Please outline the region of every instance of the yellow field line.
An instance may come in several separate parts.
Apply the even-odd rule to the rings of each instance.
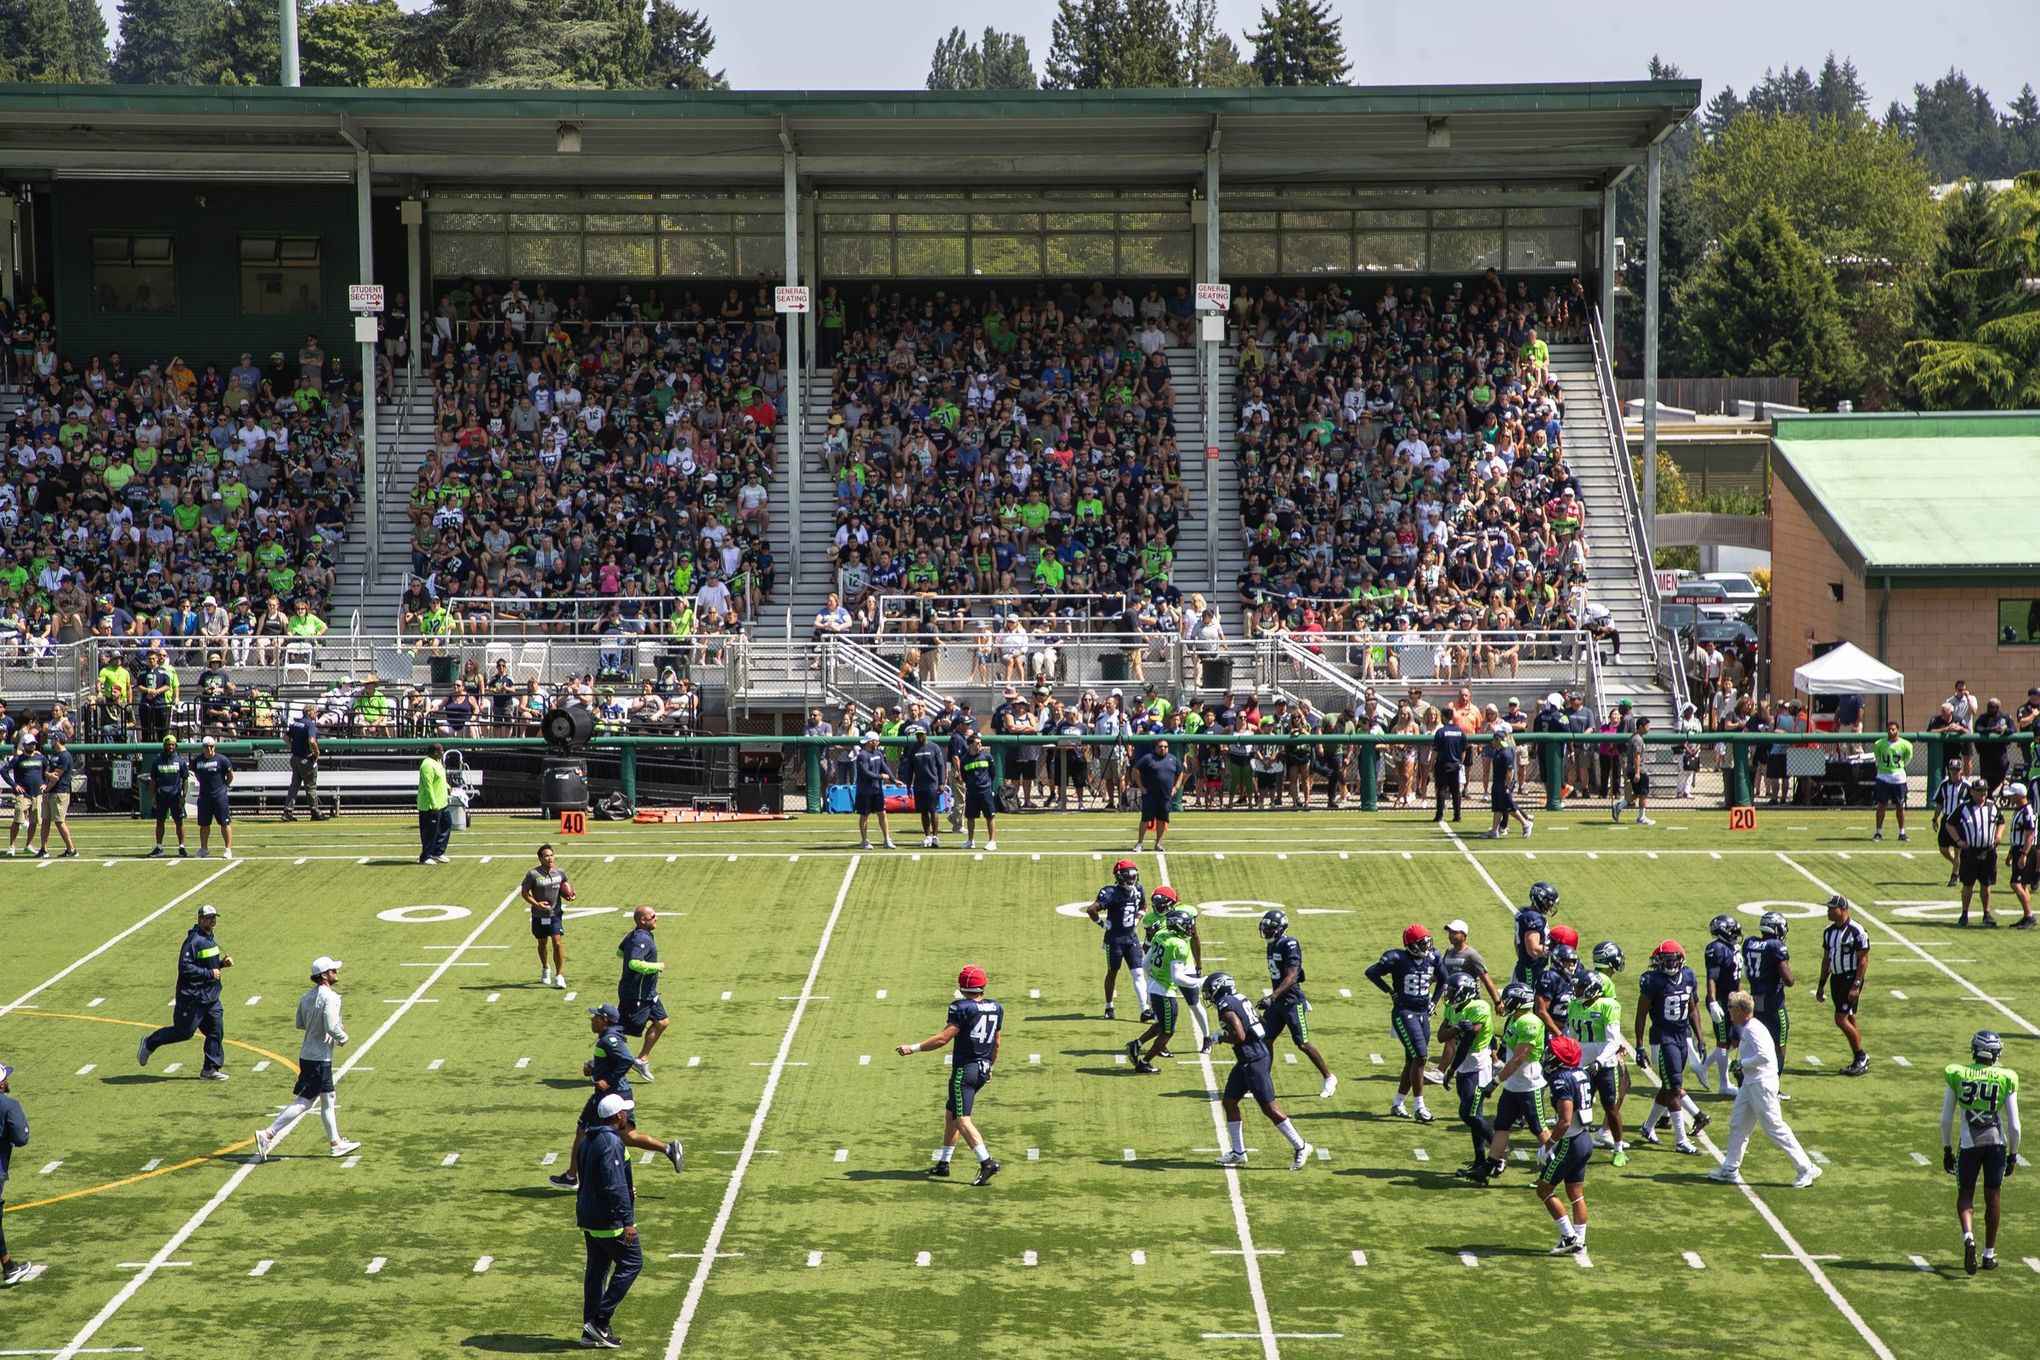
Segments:
[[[44,1199],[6,1206],[3,1212],[10,1214],[102,1193],[189,1168],[241,1151],[253,1145],[253,1138],[239,1141],[206,1154],[177,1163]],[[147,1029],[156,1028],[144,1022],[109,1017],[57,1012],[24,1010],[11,1013],[17,1017],[25,1018],[37,1016],[68,1019]],[[222,1043],[265,1057],[298,1072],[297,1064],[279,1054],[243,1041],[227,1039]]]

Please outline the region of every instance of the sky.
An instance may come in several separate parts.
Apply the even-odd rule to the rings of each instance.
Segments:
[[[1447,5],[1411,0],[1331,0],[1343,26],[1354,84],[1477,83],[1641,79],[1654,52],[1703,81],[1707,98],[1726,83],[1743,92],[1771,65],[1803,65],[1815,72],[1829,50],[1854,58],[1879,116],[1892,98],[1910,101],[1912,88],[1958,66],[2002,108],[2028,81],[2040,87],[2035,0],[1964,0],[1960,4],[1889,0],[1712,0],[1696,18],[1678,17],[1673,6],[1620,5],[1589,0],[1454,0]],[[1038,71],[1048,50],[1054,0],[881,0],[873,6],[818,0],[685,0],[706,14],[717,37],[715,60],[739,89],[921,89],[934,44],[954,23],[976,35],[986,24],[1025,35]],[[1223,24],[1247,52],[1243,34],[1259,22],[1260,0],[1219,0]],[[100,0],[114,26],[114,0]]]

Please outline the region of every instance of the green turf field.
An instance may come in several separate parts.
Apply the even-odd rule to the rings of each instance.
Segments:
[[[2003,1271],[1966,1279],[1939,1149],[1940,1071],[1984,1025],[2005,1033],[2009,1066],[2039,1069],[2040,937],[1953,929],[1946,873],[1920,817],[1911,845],[1868,844],[1868,813],[1765,811],[1756,833],[1729,835],[1723,812],[1670,809],[1645,829],[1579,813],[1541,818],[1533,841],[1456,841],[1416,816],[1188,814],[1141,872],[1202,908],[1207,954],[1257,996],[1265,973],[1255,917],[1280,904],[1306,948],[1315,1038],[1343,1081],[1327,1101],[1309,1064],[1276,1060],[1282,1100],[1320,1152],[1303,1172],[1249,1104],[1247,1169],[1218,1169],[1211,1091],[1231,1060],[1173,1062],[1145,1078],[1114,1059],[1137,1025],[1102,1020],[1097,929],[1057,907],[1090,900],[1131,838],[1124,817],[1008,818],[996,852],[850,852],[847,818],[679,829],[598,826],[560,847],[579,896],[568,934],[570,993],[541,987],[517,884],[546,829],[534,819],[484,818],[454,839],[452,865],[422,868],[402,818],[239,827],[241,860],[143,862],[139,823],[80,821],[81,861],[0,863],[0,1049],[35,1130],[5,1188],[9,1245],[47,1272],[0,1297],[0,1354],[254,1357],[308,1341],[345,1357],[432,1357],[577,1350],[581,1253],[571,1197],[545,1185],[583,1098],[587,1005],[612,998],[629,904],[657,905],[671,1028],[639,1093],[641,1127],[687,1143],[685,1175],[656,1160],[636,1167],[646,1271],[614,1324],[631,1355],[931,1358],[964,1349],[1056,1357],[1353,1356],[1393,1343],[1442,1357],[1552,1348],[1609,1356],[1669,1350],[1777,1357],[1874,1356],[2032,1356],[2040,1330],[2040,1213],[2021,1174],[2008,1183]],[[1591,1263],[1545,1257],[1554,1235],[1520,1165],[1485,1191],[1452,1180],[1470,1145],[1442,1094],[1430,1127],[1386,1118],[1397,1065],[1384,1002],[1360,974],[1409,924],[1467,917],[1492,966],[1509,960],[1509,908],[1539,878],[1561,887],[1561,919],[1626,947],[1625,1012],[1653,944],[1675,934],[1697,964],[1712,913],[1786,911],[1798,970],[1785,1114],[1828,1173],[1806,1192],[1760,1135],[1741,1190],[1704,1181],[1713,1161],[1642,1146],[1620,1172],[1595,1153]],[[1008,1014],[1002,1060],[976,1111],[1004,1173],[985,1189],[923,1176],[941,1129],[942,1057],[891,1052],[938,1030],[963,963],[982,964]],[[251,1136],[290,1096],[294,1006],[317,953],[341,958],[348,1029],[339,1117],[359,1159],[332,1161],[314,1116],[256,1167]],[[135,1066],[135,1040],[167,1017],[178,944],[198,903],[220,907],[231,1083],[200,1083],[196,1041]],[[1862,903],[1874,946],[1863,1010],[1872,1074],[1839,1078],[1847,1051],[1813,992],[1823,902],[1831,889]]]

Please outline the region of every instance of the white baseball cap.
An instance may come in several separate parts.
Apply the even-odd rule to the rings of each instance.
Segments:
[[[1493,725],[1493,733],[1497,736],[1510,736],[1513,730],[1511,725],[1505,722],[1498,722]]]
[[[1457,933],[1466,934],[1470,933],[1467,923],[1462,919],[1455,919],[1445,924],[1445,930],[1449,933]]]
[[[612,1093],[603,1097],[597,1105],[597,1115],[599,1119],[606,1120],[613,1119],[618,1113],[634,1109],[634,1101],[619,1094]]]
[[[330,971],[339,971],[343,966],[341,961],[327,956],[320,956],[313,961],[310,972],[315,976]]]

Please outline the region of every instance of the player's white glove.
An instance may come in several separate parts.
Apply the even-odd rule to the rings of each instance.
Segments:
[[[1708,1011],[1713,1022],[1719,1024],[1724,1020],[1725,1014],[1719,1002],[1711,1000],[1708,1003]]]

